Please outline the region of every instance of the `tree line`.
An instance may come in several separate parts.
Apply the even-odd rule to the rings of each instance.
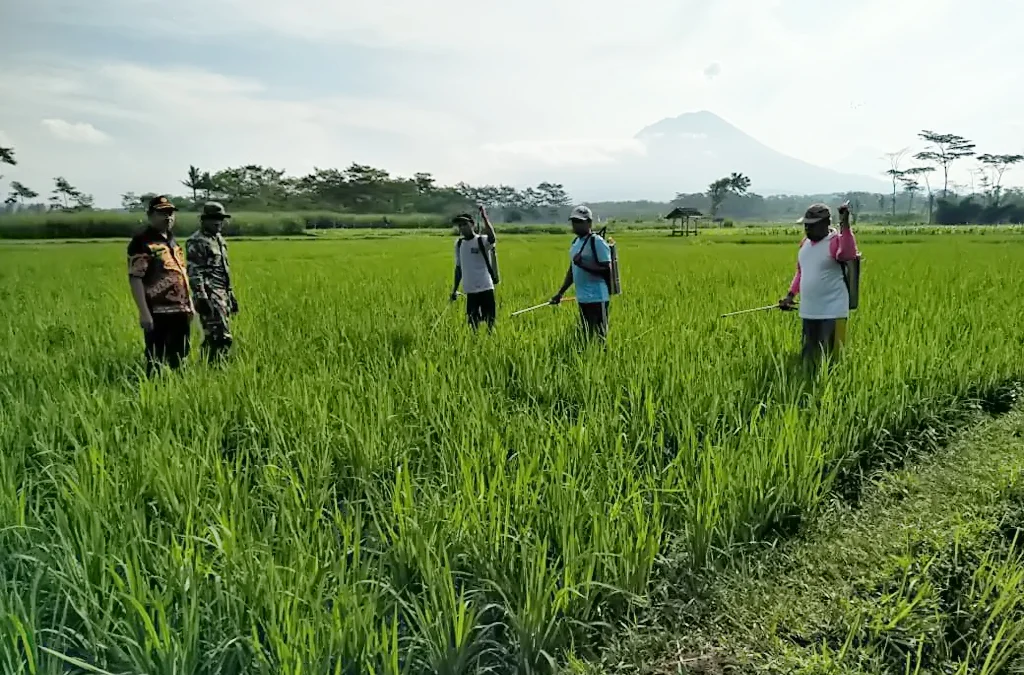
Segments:
[[[54,187],[48,199],[48,205],[35,205],[54,210],[87,210],[92,208],[94,200],[92,196],[77,189],[65,177],[55,177],[54,182]],[[4,201],[5,206],[9,208],[15,205],[26,206],[26,200],[32,200],[40,197],[39,193],[18,181],[12,181],[10,185],[11,191]],[[17,166],[17,162],[14,148],[0,147],[0,165]],[[0,174],[0,180],[4,175]]]
[[[345,170],[316,168],[306,176],[286,176],[284,170],[256,165],[228,168],[212,173],[191,165],[181,183],[190,193],[183,198],[187,208],[209,200],[221,201],[238,210],[264,211],[269,210],[337,210],[361,214],[449,213],[480,203],[503,210],[507,220],[553,217],[572,203],[562,184],[546,182],[521,190],[505,185],[474,186],[461,182],[453,186],[439,185],[431,173],[417,172],[410,178],[393,176],[385,170],[354,162]],[[131,210],[140,200],[131,192],[123,195],[123,206]]]
[[[705,191],[694,193],[679,192],[671,202],[609,202],[592,204],[602,217],[655,219],[664,216],[673,205],[697,209],[714,219],[786,220],[802,212],[809,200],[849,199],[856,212],[873,219],[913,222],[927,214],[927,222],[940,224],[1024,222],[1024,190],[1003,187],[1004,174],[1024,161],[1022,154],[977,153],[975,143],[960,135],[924,130],[917,135],[926,145],[911,156],[909,148],[886,154],[890,167],[883,173],[892,183],[891,194],[853,192],[837,195],[776,195],[766,197],[751,191],[751,178],[738,171],[711,182]],[[212,171],[191,165],[180,183],[186,192],[171,199],[181,210],[196,210],[204,201],[217,200],[238,211],[337,211],[358,214],[449,214],[484,203],[504,222],[535,222],[561,219],[572,202],[563,185],[547,181],[522,190],[506,185],[471,186],[463,181],[451,186],[439,185],[430,172],[415,173],[411,178],[391,175],[388,171],[355,162],[344,170],[316,168],[306,176],[288,176],[284,170],[254,164]],[[93,209],[93,198],[58,175],[45,203],[31,203],[41,195],[19,181],[12,181],[5,203],[9,210],[15,207],[37,210],[79,211]],[[951,183],[949,177],[952,165],[974,157],[970,186]],[[121,207],[128,211],[141,211],[154,193],[123,193]],[[0,165],[17,165],[13,148],[0,148]],[[932,190],[931,175],[941,170],[941,190]],[[917,163],[905,166],[908,155]]]
[[[917,137],[927,145],[911,156],[920,164],[906,167],[903,163],[911,149],[905,148],[886,154],[891,167],[884,172],[892,183],[891,216],[897,216],[897,193],[901,187],[911,205],[916,194],[924,190],[927,206],[928,223],[951,224],[967,223],[990,224],[1007,222],[1024,223],[1024,194],[1019,190],[1007,190],[1002,185],[1005,174],[1016,165],[1024,162],[1024,155],[1008,153],[978,153],[976,144],[967,138],[956,134],[922,130]],[[951,185],[949,178],[950,169],[954,164],[972,158],[976,163],[969,171],[972,183],[966,196],[960,194],[967,186]],[[942,190],[935,194],[928,176],[940,170],[942,177]]]
[[[890,221],[915,221],[926,212],[928,224],[987,224],[1024,222],[1024,189],[1003,187],[1003,178],[1015,165],[1024,163],[1024,154],[976,153],[976,143],[960,135],[923,130],[917,136],[927,145],[912,155],[917,164],[909,167],[903,163],[911,149],[905,148],[885,155],[891,167],[883,172],[892,184],[891,195],[853,191],[840,195],[817,195],[815,201],[827,201],[836,197],[848,199],[856,212],[878,218],[883,215]],[[622,208],[636,210],[639,217],[650,216],[655,208],[660,211],[669,206],[693,208],[719,221],[719,215],[739,219],[772,219],[791,216],[802,211],[808,200],[807,196],[783,195],[764,197],[750,191],[751,179],[743,174],[735,172],[714,181],[702,193],[678,193],[670,204],[651,202],[622,203],[604,211],[617,211]],[[950,169],[955,163],[973,157],[977,164],[969,172],[972,182],[967,193],[962,195],[967,186],[950,184]],[[933,192],[930,176],[941,169],[942,189]],[[915,197],[923,191],[925,199],[915,211]]]
[[[431,173],[416,173],[410,178],[392,175],[384,169],[354,163],[344,170],[315,168],[313,172],[304,176],[288,176],[284,170],[254,164],[211,171],[191,165],[180,183],[186,194],[169,196],[180,210],[196,210],[206,201],[219,201],[237,211],[339,211],[357,214],[431,214],[452,213],[481,204],[500,211],[505,222],[556,219],[573,203],[562,184],[544,181],[533,187],[518,189],[505,185],[474,186],[464,182],[449,186],[439,185]],[[74,187],[65,177],[56,177],[47,203],[32,205],[33,210],[81,211],[93,208],[93,197]],[[14,180],[5,204],[26,207],[39,193]],[[121,208],[128,211],[141,211],[154,193],[127,192],[121,195]],[[4,163],[16,165],[13,148],[1,148]]]

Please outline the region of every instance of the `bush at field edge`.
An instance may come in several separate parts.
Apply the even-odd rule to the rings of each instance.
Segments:
[[[267,236],[300,235],[310,230],[361,228],[362,229],[401,229],[444,228],[450,226],[446,217],[438,215],[410,215],[386,216],[371,214],[351,214],[332,212],[284,212],[280,213],[238,212],[226,225],[224,231],[227,236]],[[130,238],[144,226],[145,214],[137,213],[92,211],[72,213],[56,212],[7,215],[0,217],[0,239],[63,239]],[[191,234],[198,226],[198,214],[190,212],[179,212],[174,230],[180,235]]]
[[[299,236],[320,231],[349,229],[370,230],[444,230],[451,227],[446,215],[438,214],[402,214],[398,215],[362,214],[315,211],[291,212],[237,212],[224,228],[226,236],[260,237],[265,236]],[[144,226],[145,214],[136,212],[86,211],[75,212],[18,213],[0,216],[0,239],[15,240],[130,238]],[[1024,227],[1011,225],[991,226],[943,226],[916,224],[887,225],[871,224],[855,228],[865,234],[892,235],[989,234],[1024,235]],[[720,228],[700,228],[705,232],[735,243],[745,243],[740,235],[760,238],[773,236],[798,237],[802,229],[797,225],[765,222],[745,222],[736,226]],[[565,223],[528,224],[524,223],[496,223],[497,230],[504,234],[567,234],[569,229]],[[666,221],[632,222],[610,219],[599,224],[599,229],[607,226],[614,232],[633,230],[646,231],[669,230]],[[174,230],[180,236],[188,236],[198,227],[198,214],[194,212],[179,212]]]

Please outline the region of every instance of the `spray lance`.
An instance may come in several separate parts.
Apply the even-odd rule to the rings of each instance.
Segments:
[[[454,303],[455,297],[449,302],[445,306],[438,315],[431,328],[430,332],[431,336],[435,330],[438,326],[446,314],[449,307]],[[463,295],[463,293],[456,291],[455,296],[457,297]]]
[[[517,311],[512,313],[511,316],[516,316],[537,310],[545,307],[554,306],[558,305],[553,305],[550,301],[541,304]],[[562,298],[561,302],[572,302],[576,299],[571,297],[569,298]]]
[[[796,305],[788,307],[784,307],[777,303],[772,305],[756,308],[742,310],[724,314],[719,317],[724,318],[740,315],[774,310],[785,311],[792,311],[798,308]]]

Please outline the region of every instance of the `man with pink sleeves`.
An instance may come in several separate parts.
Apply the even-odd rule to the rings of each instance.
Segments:
[[[799,310],[802,321],[802,356],[806,363],[816,364],[822,353],[829,354],[841,348],[846,338],[846,326],[850,308],[850,296],[844,273],[844,263],[858,257],[857,245],[850,226],[849,201],[839,206],[840,224],[839,233],[831,228],[831,214],[828,205],[818,203],[810,206],[799,221],[804,225],[805,236],[799,247],[797,271],[792,281],[788,294],[779,303],[782,309],[792,309],[797,294],[802,295]]]

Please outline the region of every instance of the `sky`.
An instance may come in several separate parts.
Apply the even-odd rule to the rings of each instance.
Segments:
[[[442,182],[498,183],[529,168],[539,182],[565,166],[612,161],[618,153],[635,152],[634,134],[649,124],[690,111],[710,110],[776,150],[810,162],[874,176],[889,168],[883,153],[922,147],[916,135],[922,128],[961,134],[975,140],[980,152],[1024,153],[1024,89],[1015,71],[1024,60],[1024,43],[1016,32],[1024,22],[1024,4],[997,0],[861,0],[855,3],[806,0],[524,0],[500,3],[477,0],[383,0],[366,4],[348,0],[3,0],[0,18],[0,145],[16,148],[18,167],[3,167],[0,190],[15,179],[45,194],[58,174],[97,198],[97,206],[117,206],[124,191],[185,193],[180,183],[190,164],[213,170],[255,162],[301,175],[317,167],[343,167],[357,161],[404,175],[429,170]],[[1008,184],[1024,183],[1023,167],[1005,177]],[[952,177],[969,185],[966,162]],[[956,104],[942,105],[941,91],[954,91]]]

